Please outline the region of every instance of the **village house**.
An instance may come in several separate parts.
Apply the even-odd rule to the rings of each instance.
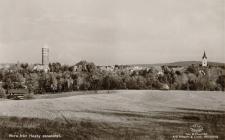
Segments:
[[[11,66],[10,65],[6,64],[0,64],[0,69],[7,69]]]
[[[99,66],[99,70],[102,71],[106,71],[107,70],[105,66]]]
[[[112,66],[106,66],[107,71],[113,71],[114,69],[114,67]]]
[[[36,65],[36,67],[35,65],[33,69],[39,71],[44,70],[46,73],[50,71],[50,68],[48,66],[44,65]]]
[[[183,67],[176,67],[178,68],[173,68],[170,70],[174,73],[176,73],[178,70],[181,74],[182,73],[187,70]]]
[[[76,72],[87,71],[87,65],[88,63],[84,60],[83,60],[78,63],[74,65],[74,71]]]
[[[75,73],[76,72],[87,71],[87,66],[85,65],[75,65],[74,68]]]

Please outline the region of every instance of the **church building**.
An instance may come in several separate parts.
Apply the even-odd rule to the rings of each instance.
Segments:
[[[202,58],[202,65],[203,67],[207,67],[207,57],[205,53],[205,50]]]

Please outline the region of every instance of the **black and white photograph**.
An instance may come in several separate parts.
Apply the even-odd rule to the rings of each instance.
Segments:
[[[50,140],[174,140],[178,139],[187,140],[195,139],[212,140],[225,140],[225,35],[225,15],[224,0],[0,0],[0,140],[35,140],[39,139]]]

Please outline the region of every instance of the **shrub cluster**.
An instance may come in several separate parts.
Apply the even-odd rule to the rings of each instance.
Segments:
[[[35,97],[34,93],[28,93],[24,94],[24,99],[27,100],[31,99],[35,99]]]

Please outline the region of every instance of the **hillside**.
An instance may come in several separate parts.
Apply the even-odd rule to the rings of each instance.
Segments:
[[[193,64],[200,64],[203,62],[199,61],[178,61],[180,62],[166,63],[151,64],[132,64],[128,66],[140,66],[145,67],[160,66],[164,66],[162,65],[169,66],[189,66]],[[208,61],[208,64],[212,66],[224,66],[225,64],[225,63],[212,62]]]

